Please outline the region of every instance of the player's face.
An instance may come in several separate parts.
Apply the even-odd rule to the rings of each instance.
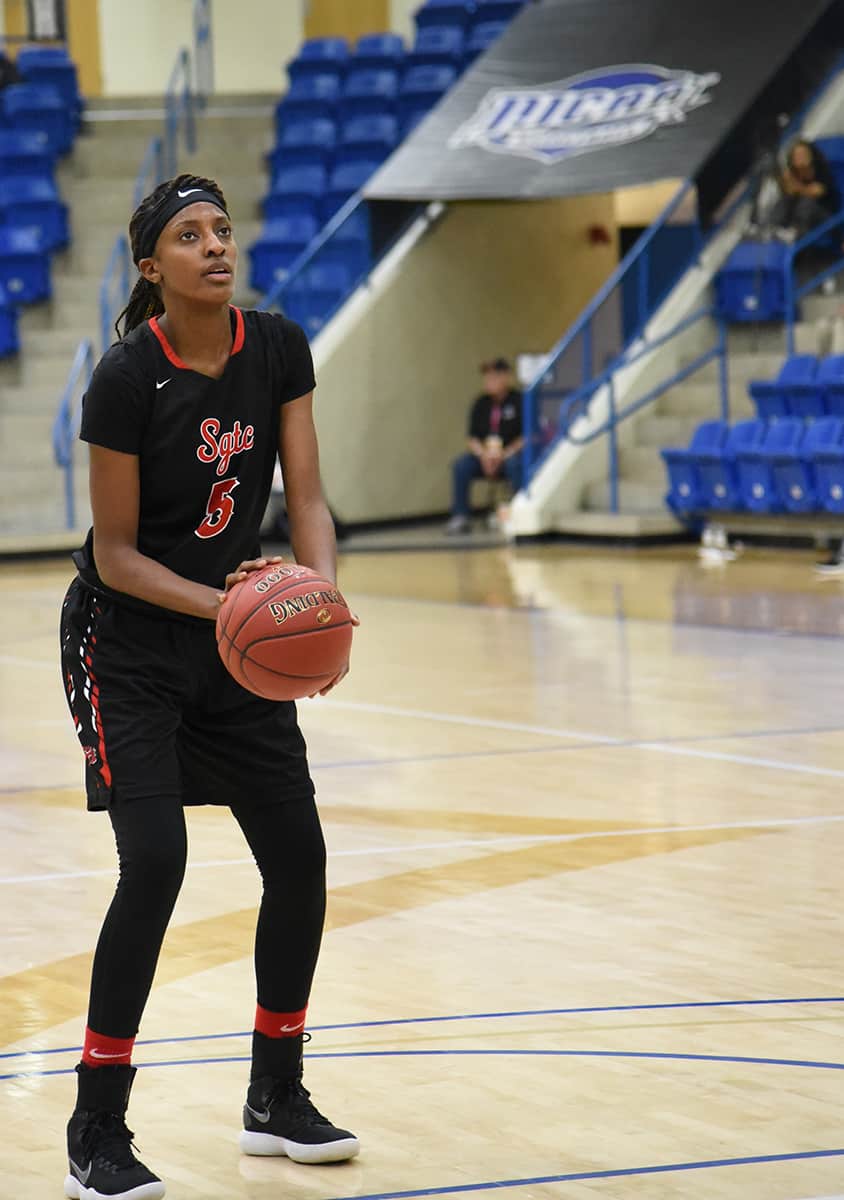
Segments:
[[[153,257],[139,264],[142,271],[152,282],[160,284],[165,302],[167,293],[200,303],[228,303],[233,296],[238,252],[229,218],[216,206],[206,201],[185,207],[167,224],[159,237]]]

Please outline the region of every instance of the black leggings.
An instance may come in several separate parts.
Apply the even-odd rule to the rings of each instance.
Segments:
[[[117,844],[120,872],[116,891],[103,925],[94,959],[88,1020],[89,1028],[106,1036],[123,1039],[135,1037],[153,980],[163,938],[184,876],[187,840],[183,807],[173,799],[120,800],[116,795],[109,811]],[[325,847],[315,802],[312,798],[247,806],[232,809],[252,851],[264,882],[255,940],[255,965],[258,1004],[274,1012],[297,1012],[306,1007],[319,950],[325,912]]]

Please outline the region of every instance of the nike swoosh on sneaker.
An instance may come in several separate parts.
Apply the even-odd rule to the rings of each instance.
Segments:
[[[92,1049],[90,1052],[90,1056],[94,1058],[103,1060],[121,1058],[125,1058],[126,1056],[125,1052],[113,1053],[107,1053],[101,1052],[96,1049]]]
[[[156,381],[156,389],[160,390],[170,382],[172,378],[169,378],[163,381]]]
[[[189,189],[184,191],[178,190],[177,194],[181,198],[185,198],[191,194],[197,193],[203,190],[200,188],[195,188],[193,189]]]
[[[71,1168],[79,1180],[83,1185],[87,1185],[88,1180],[90,1176],[92,1168],[92,1162],[89,1162],[86,1170],[84,1171],[71,1159],[68,1160]]]
[[[269,1123],[271,1116],[269,1109],[265,1109],[262,1113],[251,1107],[247,1102],[246,1107],[249,1113],[258,1121],[263,1124]]]
[[[280,1032],[285,1033],[294,1033],[303,1029],[305,1024],[305,1020],[295,1025],[282,1025],[280,1028]]]

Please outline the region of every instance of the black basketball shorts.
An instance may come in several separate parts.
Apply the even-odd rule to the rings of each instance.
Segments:
[[[88,588],[78,577],[70,584],[61,614],[61,656],[63,680],[70,711],[85,756],[88,809],[108,809],[114,794],[126,799],[171,795],[187,805],[212,804],[231,806],[250,802],[298,800],[315,794],[307,765],[305,741],[298,726],[295,703],[263,700],[244,689],[231,677],[218,656],[213,622],[192,622],[136,611]]]

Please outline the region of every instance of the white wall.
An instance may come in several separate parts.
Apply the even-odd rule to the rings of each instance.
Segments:
[[[193,0],[99,0],[103,87],[104,96],[162,96],[179,48],[193,45]],[[212,31],[214,39],[216,90],[223,93],[279,93],[283,86],[283,64],[292,57],[303,36],[304,0],[212,0]]]
[[[103,94],[107,96],[162,96],[179,48],[193,45],[192,19],[193,0],[98,0],[102,62]],[[284,85],[284,65],[294,54],[302,39],[307,0],[212,0],[212,12],[216,90],[221,93],[279,93]],[[414,29],[412,16],[423,0],[390,0],[391,28],[412,42]]]

